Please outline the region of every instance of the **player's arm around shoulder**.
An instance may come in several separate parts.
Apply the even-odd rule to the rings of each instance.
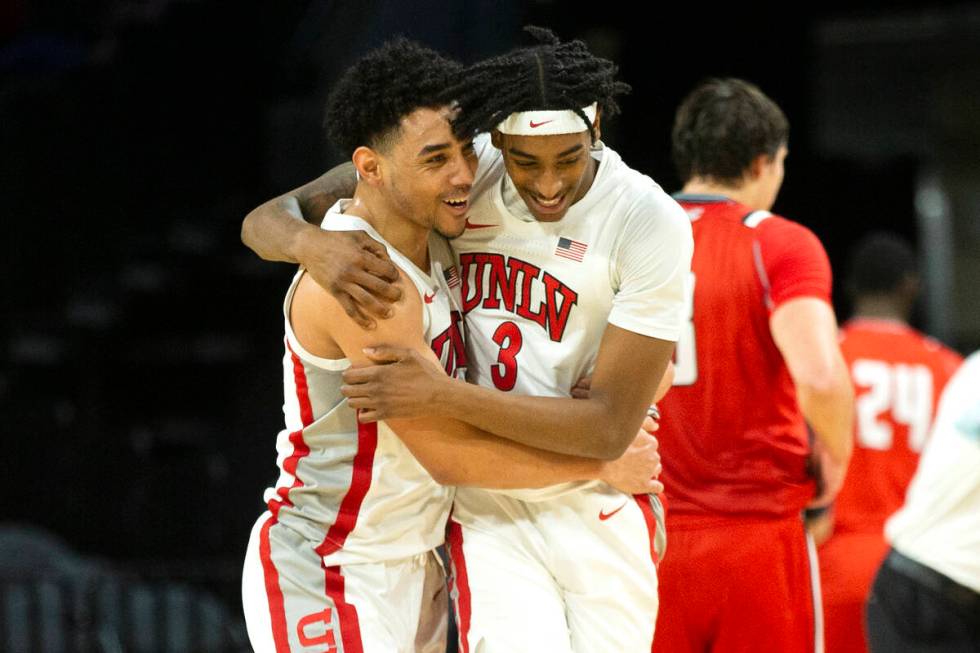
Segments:
[[[244,244],[265,260],[298,263],[304,266],[317,282],[338,298],[345,311],[361,325],[372,329],[377,318],[385,318],[389,311],[388,304],[398,299],[399,294],[393,282],[398,278],[397,270],[391,262],[383,245],[362,231],[326,231],[318,227],[329,208],[340,199],[352,197],[356,186],[356,177],[353,165],[348,163],[337,166],[316,179],[263,203],[248,213],[242,224],[241,237]]]
[[[241,236],[243,243],[261,257],[267,260],[301,262],[299,258],[300,245],[315,232],[326,211],[339,199],[352,197],[356,184],[356,176],[352,163],[345,163],[333,168],[314,180],[263,203],[249,212],[242,223]]]

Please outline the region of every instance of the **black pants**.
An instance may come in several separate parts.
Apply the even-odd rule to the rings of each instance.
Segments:
[[[875,653],[980,653],[980,595],[958,584],[934,570],[909,559],[893,550],[879,569],[867,603],[867,624],[870,650]]]

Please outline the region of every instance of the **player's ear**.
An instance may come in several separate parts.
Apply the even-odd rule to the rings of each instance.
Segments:
[[[352,156],[352,161],[358,173],[359,180],[371,185],[379,185],[383,179],[381,162],[379,153],[373,149],[366,146],[360,146],[354,152]]]
[[[766,171],[768,167],[772,165],[774,161],[774,157],[763,153],[755,157],[751,162],[746,171],[746,176],[750,182],[759,179]]]
[[[491,132],[491,144],[499,150],[503,150],[503,136],[499,130],[493,129]]]
[[[602,110],[600,105],[597,109],[595,118],[593,122],[593,131],[594,137],[593,146],[597,141],[601,140],[601,130],[600,126],[601,118],[601,114]]]

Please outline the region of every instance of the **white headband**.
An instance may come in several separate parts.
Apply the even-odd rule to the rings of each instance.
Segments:
[[[498,124],[497,128],[501,133],[517,135],[550,135],[575,133],[587,130],[580,116],[572,110],[541,110],[539,111],[528,111],[512,113],[504,120]],[[591,124],[595,123],[597,104],[593,104],[582,109]]]

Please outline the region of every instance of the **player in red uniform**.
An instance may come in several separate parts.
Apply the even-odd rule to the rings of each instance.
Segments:
[[[695,244],[690,290],[692,317],[677,347],[675,387],[662,401],[661,446],[668,506],[667,529],[671,543],[659,569],[662,603],[653,650],[657,653],[744,651],[790,653],[819,650],[820,628],[811,591],[812,544],[808,545],[801,513],[821,487],[818,503],[826,503],[839,487],[851,450],[853,394],[837,341],[837,324],[830,304],[831,270],[820,241],[807,228],[768,212],[781,186],[789,126],[780,108],[751,83],[727,78],[700,84],[679,106],[673,132],[673,155],[685,188],[676,197],[692,219]],[[812,451],[808,441],[807,422],[815,435]],[[810,473],[816,460],[817,484]]]
[[[812,524],[818,543],[834,532],[819,548],[819,554],[827,650],[836,653],[862,653],[868,650],[863,623],[863,607],[876,572],[889,548],[883,534],[885,520],[902,505],[934,418],[939,396],[947,382],[962,361],[963,357],[907,325],[918,288],[914,253],[904,241],[888,234],[874,234],[862,241],[853,253],[849,287],[855,294],[855,315],[842,329],[841,347],[855,385],[857,417],[854,434],[854,452],[846,480],[831,510]]]

